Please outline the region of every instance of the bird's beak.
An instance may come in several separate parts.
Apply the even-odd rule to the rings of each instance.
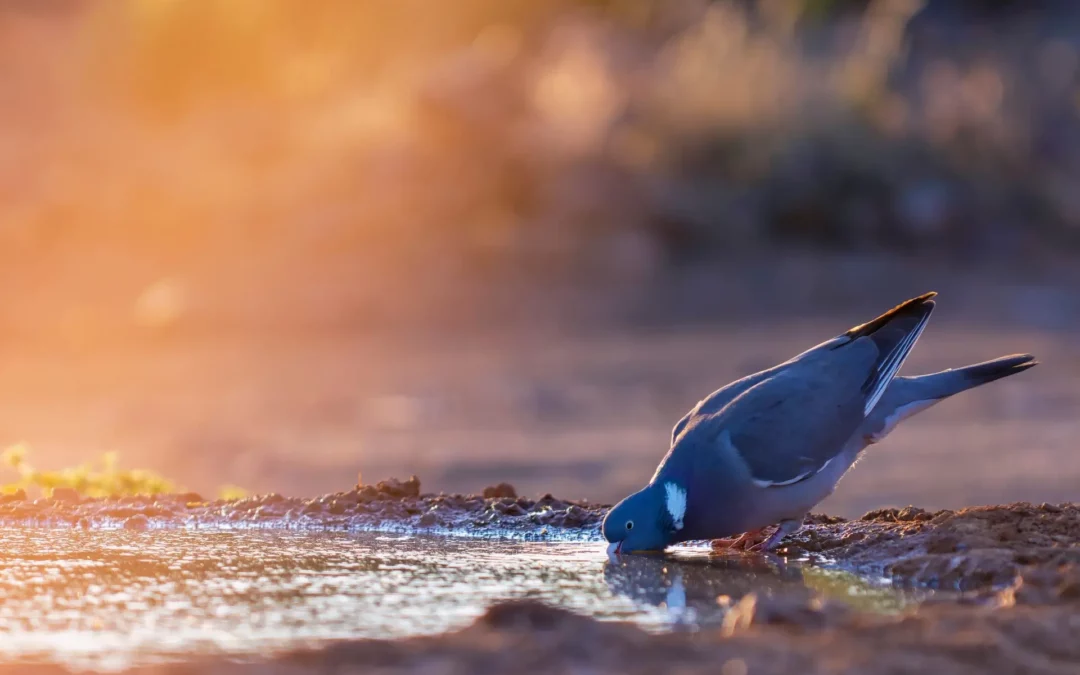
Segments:
[[[613,559],[621,553],[622,542],[612,542],[608,544],[606,551],[608,558]]]

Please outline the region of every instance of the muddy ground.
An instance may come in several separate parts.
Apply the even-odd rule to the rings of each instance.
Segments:
[[[809,517],[803,530],[785,541],[778,554],[825,562],[865,573],[889,575],[896,584],[950,590],[897,615],[862,612],[817,596],[812,592],[769,597],[751,594],[736,599],[722,628],[689,633],[649,634],[630,624],[601,622],[525,600],[497,604],[466,629],[438,636],[391,641],[345,641],[325,648],[288,653],[258,664],[215,661],[134,669],[130,674],[239,673],[356,673],[658,672],[742,674],[751,673],[1080,673],[1080,504],[1014,504],[929,512],[916,508],[876,510],[854,520],[818,515]],[[475,496],[424,494],[419,479],[392,480],[307,500],[268,495],[231,502],[205,502],[196,494],[114,500],[86,500],[62,492],[53,500],[8,499],[0,507],[3,522],[68,527],[122,527],[139,530],[186,525],[235,523],[318,528],[414,527],[492,535],[514,531],[534,537],[578,535],[595,537],[606,507],[545,496],[539,499],[519,498],[511,485],[497,485]],[[0,673],[62,673],[58,666],[18,667]]]

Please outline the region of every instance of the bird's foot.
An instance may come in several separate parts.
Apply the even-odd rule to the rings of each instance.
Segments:
[[[797,520],[785,520],[780,522],[775,531],[765,540],[746,549],[753,552],[766,552],[771,551],[776,548],[784,537],[797,531],[802,526],[802,519]]]
[[[745,551],[765,540],[764,531],[767,528],[759,528],[759,529],[744,533],[737,537],[712,540],[711,545],[714,550],[726,550]]]

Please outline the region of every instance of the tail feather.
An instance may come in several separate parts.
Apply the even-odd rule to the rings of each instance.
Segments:
[[[1038,364],[1034,356],[1027,354],[1016,354],[1002,357],[984,362],[925,376],[918,379],[925,379],[927,387],[928,398],[944,398],[977,386],[991,382],[1029,369]]]
[[[897,377],[893,379],[879,404],[865,420],[857,436],[860,449],[868,443],[875,443],[881,440],[901,422],[945,399],[967,390],[1029,369],[1038,364],[1034,357],[1028,354],[1006,356],[976,364],[925,375],[910,377]]]

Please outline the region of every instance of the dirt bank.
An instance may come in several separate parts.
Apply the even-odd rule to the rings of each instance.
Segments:
[[[1022,571],[1036,568],[1054,569],[1080,564],[1080,507],[1076,504],[1016,504],[974,507],[953,511],[946,510],[931,513],[915,508],[877,510],[851,521],[815,516],[808,521],[817,521],[789,539],[781,552],[791,555],[826,556],[858,570],[886,573],[897,582],[964,591],[974,591],[1011,584]]]
[[[486,489],[482,495],[422,494],[420,481],[415,476],[405,481],[394,479],[308,499],[269,494],[231,501],[205,501],[196,493],[115,499],[89,499],[58,491],[53,499],[27,500],[23,494],[0,497],[0,524],[93,528],[116,527],[138,530],[159,528],[240,526],[337,529],[408,528],[480,535],[505,535],[541,539],[554,536],[596,538],[608,506],[559,499],[548,494],[536,499],[518,496],[513,486],[502,484]],[[855,521],[822,515],[809,516],[802,531],[786,539],[777,554],[839,564],[852,570],[890,576],[898,583],[964,591],[999,589],[1011,584],[1022,570],[1038,567],[1052,568],[1080,563],[1080,506],[1073,504],[1014,504],[929,512],[912,507],[871,511]]]
[[[534,500],[517,496],[512,486],[503,484],[486,489],[484,495],[423,494],[419,479],[414,476],[404,482],[393,478],[373,485],[359,485],[350,490],[309,498],[296,498],[270,494],[229,501],[207,501],[195,493],[103,499],[83,498],[71,491],[57,492],[52,499],[27,499],[25,493],[0,497],[0,524],[93,527],[123,527],[136,530],[170,527],[249,525],[253,526],[344,529],[413,528],[484,532],[503,530],[542,536],[545,528],[558,528],[574,532],[597,531],[607,506],[558,499],[549,494]]]

